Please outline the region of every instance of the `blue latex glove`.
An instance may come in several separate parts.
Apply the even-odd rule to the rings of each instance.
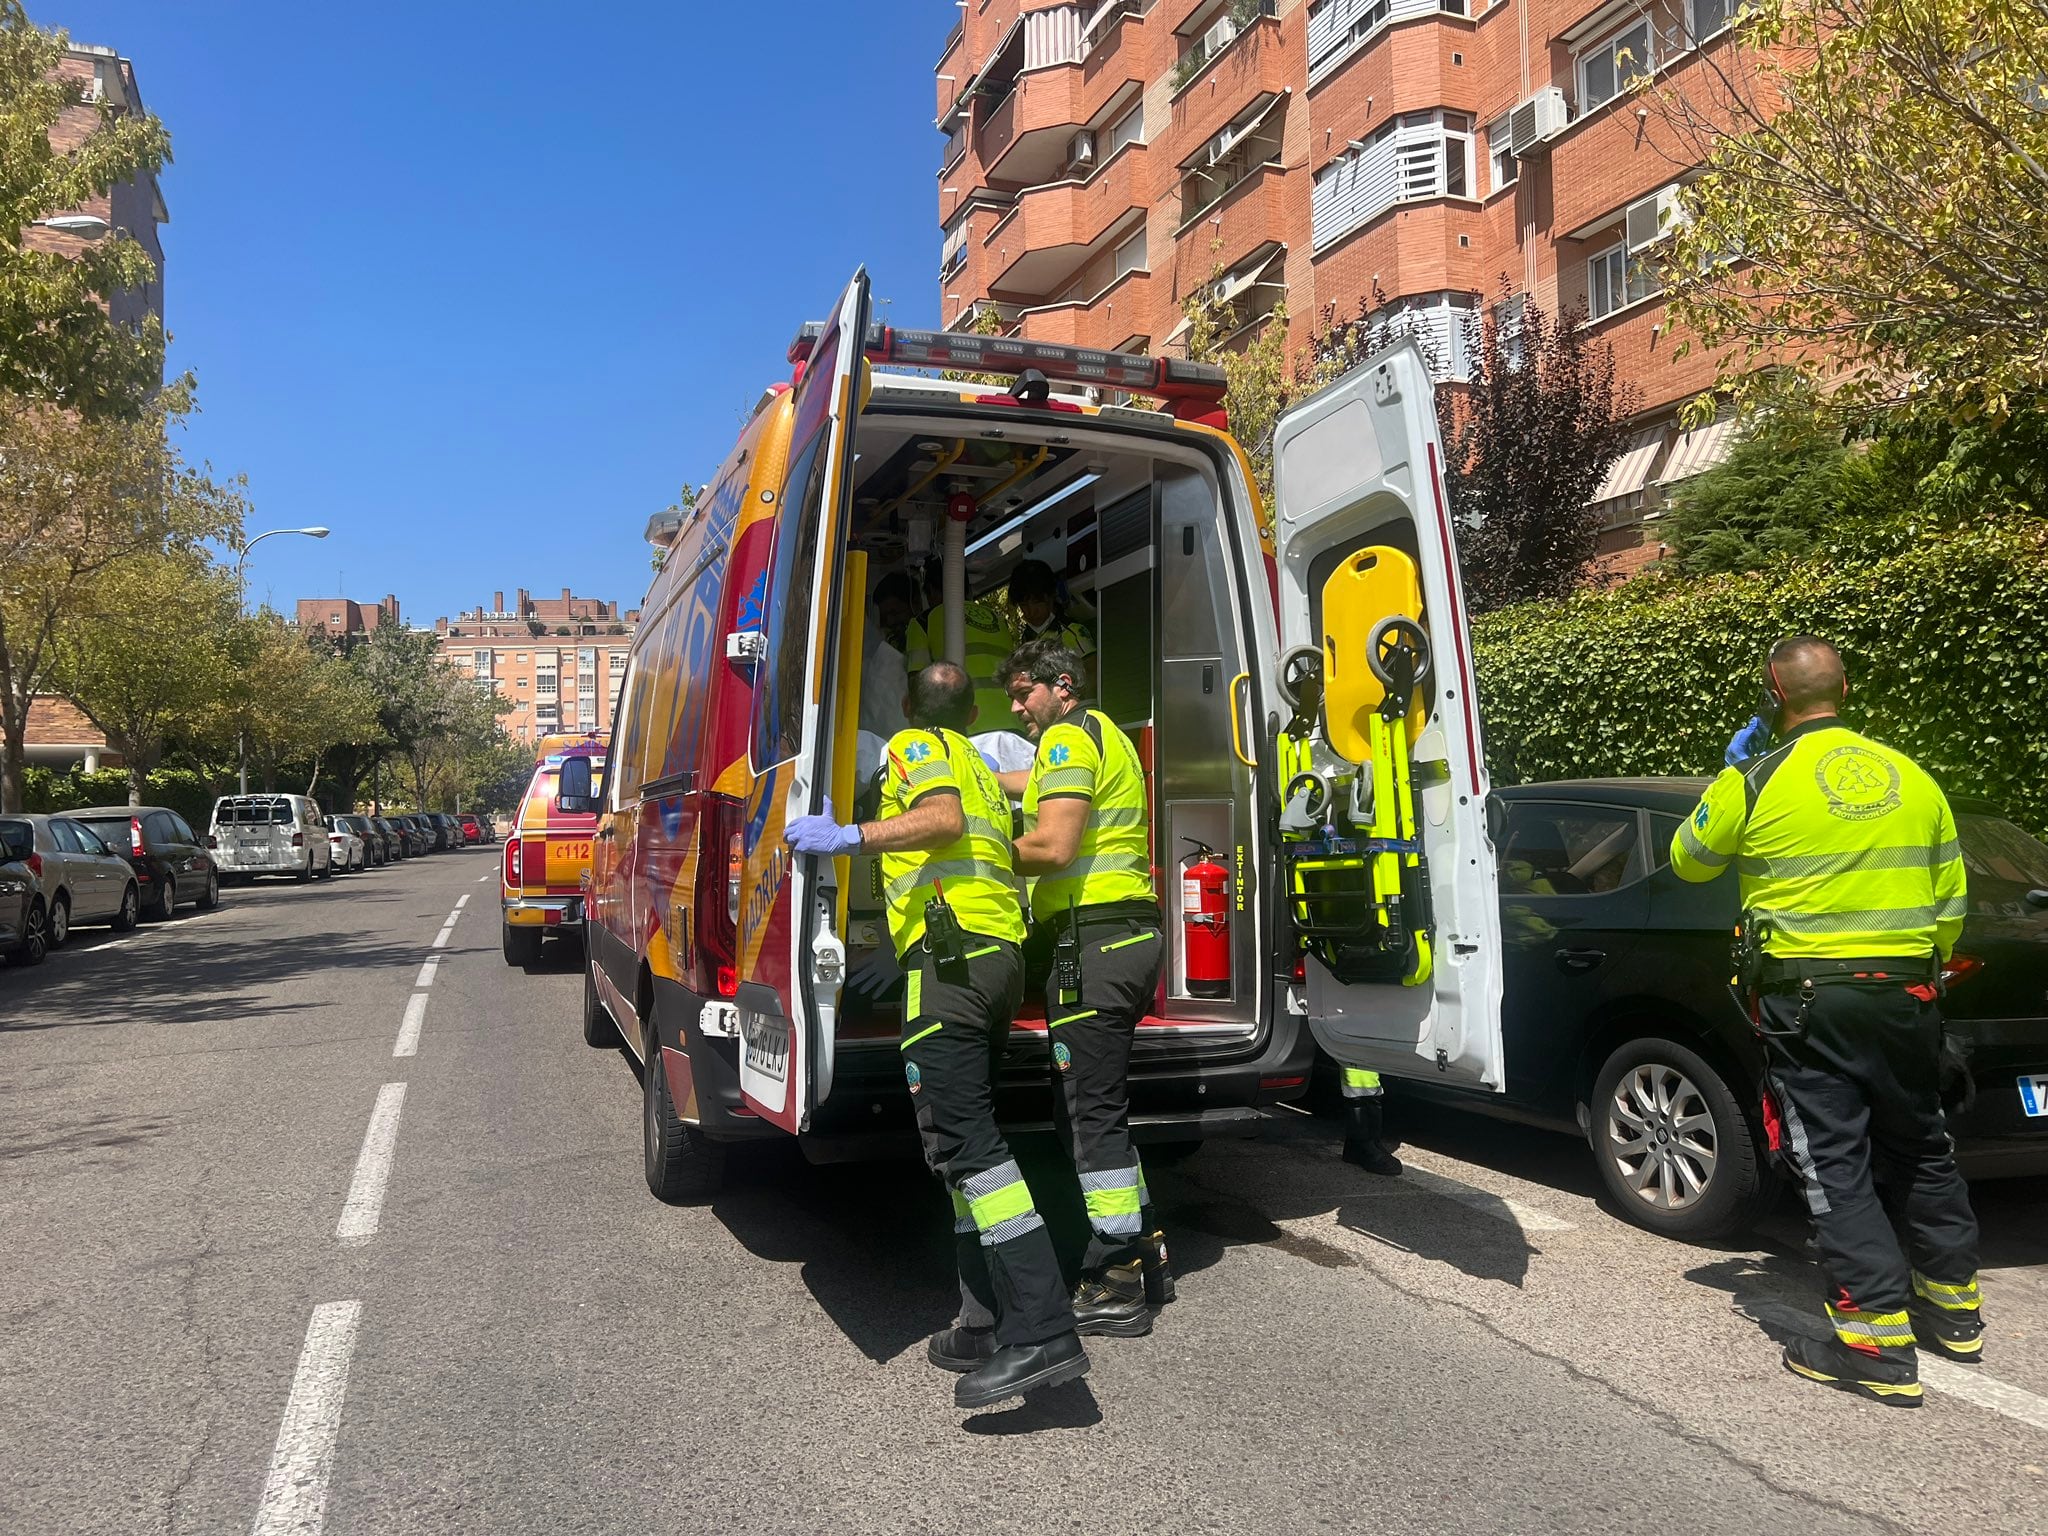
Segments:
[[[850,853],[861,846],[861,837],[857,825],[843,825],[837,822],[828,799],[823,814],[800,816],[786,826],[785,839],[797,852],[826,857],[839,857]]]
[[[1734,734],[1726,750],[1725,760],[1728,766],[1736,766],[1767,751],[1772,732],[1760,716],[1752,716],[1750,720]]]

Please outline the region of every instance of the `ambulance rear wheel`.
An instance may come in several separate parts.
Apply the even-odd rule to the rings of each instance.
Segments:
[[[670,1205],[692,1204],[717,1194],[724,1184],[727,1147],[706,1138],[698,1127],[680,1120],[673,1102],[659,1044],[659,1033],[650,1019],[642,1065],[644,1173],[649,1190],[659,1200]]]
[[[502,948],[507,965],[525,968],[537,964],[541,958],[542,934],[538,928],[515,927],[508,922],[501,924]]]

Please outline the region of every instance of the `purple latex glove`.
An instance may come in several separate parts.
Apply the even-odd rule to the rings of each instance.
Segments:
[[[787,825],[784,838],[797,852],[826,857],[839,857],[850,853],[860,847],[862,839],[857,825],[843,825],[838,823],[828,799],[822,814],[800,816]]]

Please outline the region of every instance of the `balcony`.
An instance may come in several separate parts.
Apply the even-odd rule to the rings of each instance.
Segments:
[[[1197,211],[1175,234],[1190,256],[1183,264],[1185,280],[1204,281],[1216,264],[1231,269],[1265,243],[1284,236],[1289,220],[1286,198],[1289,172],[1281,166],[1268,164],[1254,169],[1217,199]]]
[[[1133,334],[1151,334],[1154,317],[1152,308],[1157,298],[1154,276],[1145,270],[1134,270],[1113,281],[1108,287],[1090,296],[1022,310],[1019,317],[1019,332],[1025,339],[1109,351],[1117,350]]]
[[[1274,99],[1289,97],[1295,84],[1282,34],[1277,27],[1260,28],[1236,48],[1227,59],[1173,101],[1169,126],[1157,139],[1164,154],[1179,163],[1235,124],[1255,104],[1270,104]],[[1276,135],[1282,126],[1276,117],[1271,124]]]
[[[1033,188],[1021,193],[1014,209],[991,228],[981,241],[988,289],[1018,296],[1040,296],[1058,292],[1086,262],[1141,222],[1150,197],[1138,178],[1146,159],[1143,146],[1133,144],[1116,153],[1088,181],[1065,180]]]
[[[1176,97],[1185,91],[1242,38],[1255,30],[1259,21],[1276,19],[1276,0],[1229,0],[1213,24],[1179,56],[1171,72],[1171,88]]]
[[[1020,78],[1016,88],[986,118],[975,141],[985,179],[1016,185],[1038,185],[1060,176],[1069,164],[1074,135],[1088,125],[1106,131],[1108,121],[1136,102],[1143,85],[1129,50],[1117,50],[1093,61],[1052,66],[1031,71]]]

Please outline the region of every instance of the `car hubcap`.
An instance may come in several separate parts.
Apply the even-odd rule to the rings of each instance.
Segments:
[[[1616,1086],[1607,1117],[1608,1150],[1625,1186],[1646,1205],[1659,1210],[1680,1211],[1697,1203],[1710,1189],[1718,1157],[1718,1144],[1711,1112],[1701,1090],[1679,1069],[1660,1063],[1645,1063],[1630,1069]]]
[[[51,937],[53,942],[61,946],[68,934],[68,907],[61,903],[52,909],[51,920]]]

